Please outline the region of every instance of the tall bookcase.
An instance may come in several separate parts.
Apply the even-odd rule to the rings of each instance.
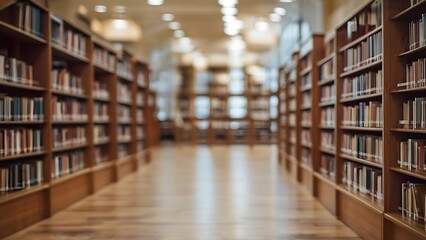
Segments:
[[[142,155],[139,143],[144,141],[140,133],[147,137],[147,127],[138,130],[144,119],[148,119],[150,113],[138,105],[135,93],[149,91],[148,77],[145,78],[145,85],[136,85],[137,72],[131,72],[123,81],[121,72],[117,72],[117,53],[107,42],[49,10],[44,1],[33,0],[31,1],[10,1],[1,5],[0,14],[0,32],[2,36],[0,43],[0,201],[0,209],[4,221],[0,221],[0,239],[50,216],[120,178],[137,167],[137,159],[150,149],[144,142]],[[131,98],[129,102],[118,100],[117,85],[120,81],[128,83]],[[129,106],[129,120],[125,122],[118,118],[120,104]],[[119,128],[121,124],[130,126],[129,139],[118,139]],[[146,67],[140,71],[147,75],[147,65],[136,61],[131,56],[127,56],[131,68],[139,69],[140,64]],[[118,142],[128,146],[124,160],[118,161]],[[143,114],[138,113],[137,109],[143,109]]]

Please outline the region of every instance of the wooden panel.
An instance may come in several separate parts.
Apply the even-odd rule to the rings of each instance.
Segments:
[[[0,220],[0,238],[2,238],[25,228],[47,217],[47,205],[48,199],[46,191],[39,191],[8,202],[0,205],[0,211],[1,215]],[[19,214],[17,214],[17,209],[19,209]]]
[[[95,192],[106,186],[111,183],[114,182],[115,177],[114,176],[114,170],[113,166],[108,166],[110,167],[107,167],[98,171],[94,171],[93,174],[93,184],[94,188],[93,191]]]
[[[302,184],[305,188],[310,194],[313,194],[313,173],[307,169],[302,168],[301,171],[301,182]]]
[[[379,214],[379,213],[371,209],[365,205],[341,192],[338,192],[338,198],[337,211],[341,220],[363,238],[371,240],[376,239],[382,239],[383,214]]]
[[[51,213],[53,214],[69,206],[82,199],[90,194],[90,178],[88,173],[83,175],[79,176],[51,187]]]
[[[315,195],[320,202],[324,205],[324,207],[334,214],[336,214],[336,192],[335,187],[331,185],[319,178],[316,178],[315,183],[314,181],[315,187],[315,191],[316,191]]]
[[[385,220],[385,239],[388,240],[401,240],[399,239],[419,240],[424,239],[417,235],[414,235],[413,232],[408,231],[404,228],[399,225],[387,220]]]
[[[118,163],[117,166],[117,180],[119,180],[126,176],[128,174],[135,171],[136,169],[136,163],[134,158],[132,156],[132,159],[128,161],[126,161],[122,163]]]

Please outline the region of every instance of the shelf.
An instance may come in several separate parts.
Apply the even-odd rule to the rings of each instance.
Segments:
[[[117,100],[118,104],[122,105],[131,106],[132,104],[132,102],[130,101],[124,101],[118,100],[118,102]]]
[[[320,124],[319,129],[324,130],[334,130],[337,128],[334,126],[329,126],[321,125]]]
[[[293,164],[297,164],[297,159],[293,156],[289,154],[286,154],[286,157],[289,161],[295,163]]]
[[[327,102],[321,102],[317,105],[322,108],[325,107],[334,106],[335,105],[335,101],[331,101]]]
[[[109,103],[110,102],[110,98],[95,97],[93,99],[96,101]]]
[[[426,6],[426,1],[422,1],[412,6],[393,16],[393,19],[406,18],[410,18],[420,14],[423,13]]]
[[[124,80],[131,83],[133,82],[133,79],[130,77],[124,76],[126,75],[122,75],[118,73],[117,74],[117,78],[118,76],[119,80]]]
[[[96,146],[108,144],[110,141],[110,140],[108,137],[107,139],[103,139],[96,141],[94,141],[94,145]]]
[[[341,98],[340,101],[341,103],[345,103],[358,102],[364,100],[372,99],[381,98],[383,93],[374,93],[376,94],[372,94],[366,95],[353,97],[347,98]]]
[[[111,123],[110,122],[110,120],[93,120],[93,123],[96,124],[103,124],[103,125]]]
[[[311,149],[312,148],[312,144],[301,143],[301,145],[302,147]]]
[[[426,92],[426,87],[420,87],[416,88],[404,89],[395,90],[391,91],[392,94],[396,94],[409,93],[413,93],[422,92],[422,94],[425,90]]]
[[[342,184],[338,184],[337,186],[336,184],[336,189],[342,193],[361,203],[362,203],[370,208],[380,214],[383,214],[384,209],[383,206],[383,202],[379,200],[377,200],[370,196],[367,196],[356,191]]]
[[[115,162],[116,165],[121,165],[127,163],[131,161],[133,161],[135,156],[133,154],[129,154],[131,155],[128,155],[120,159],[119,159],[116,161]]]
[[[60,177],[52,180],[52,187],[63,183],[65,182],[73,179],[87,174],[91,172],[91,169],[89,168],[84,168],[86,169],[79,170],[76,172],[63,176]]]
[[[87,100],[86,99],[88,98],[84,95],[76,94],[62,91],[54,89],[51,90],[52,94],[57,95],[65,96],[70,97],[81,99]]]
[[[304,128],[312,128],[312,124],[301,124],[301,127]]]
[[[424,224],[419,223],[412,220],[413,219],[407,218],[402,216],[401,213],[385,213],[384,215],[385,219],[389,220],[395,224],[400,226],[414,233],[420,237],[424,239],[426,239],[426,233]]]
[[[306,75],[312,71],[312,66],[309,66],[304,69],[302,70],[301,71],[299,75],[300,76],[302,76]]]
[[[133,122],[130,120],[118,120],[117,123],[121,125],[129,125]]]
[[[308,165],[305,163],[299,163],[299,166],[304,170],[308,172],[314,173],[313,172],[313,171],[312,167]]]
[[[54,146],[52,152],[56,153],[59,152],[70,151],[74,150],[88,147],[88,144],[86,143],[84,144],[80,144],[71,146],[63,147],[57,147],[56,149]]]
[[[0,194],[0,204],[4,204],[4,203],[18,199],[23,197],[29,195],[48,189],[50,186],[49,184],[45,183],[39,185],[28,188],[22,190],[5,193],[4,192],[1,196]]]
[[[88,124],[88,120],[53,120],[52,123],[54,125],[69,125],[73,124],[78,125]]]
[[[317,85],[320,86],[326,85],[334,83],[335,79],[335,76],[331,76],[331,77],[327,79],[323,79],[317,82]]]
[[[312,85],[309,85],[302,87],[298,90],[301,92],[306,92],[311,90],[312,89]]]
[[[343,78],[351,76],[360,74],[369,70],[374,69],[381,67],[382,63],[382,60],[378,60],[373,62],[362,66],[351,70],[349,71],[344,72],[341,74],[340,75],[341,78]]]
[[[340,154],[340,157],[345,159],[348,160],[362,164],[371,166],[372,167],[378,168],[382,169],[383,168],[383,164],[378,163],[362,159],[355,157],[350,156],[345,154]]]
[[[339,52],[341,52],[341,53],[348,49],[353,47],[359,44],[363,41],[367,39],[369,37],[381,31],[382,30],[382,26],[378,26],[380,27],[377,27],[373,30],[365,34],[364,35],[340,48]]]
[[[401,57],[409,57],[418,53],[424,53],[426,50],[426,44],[425,46],[419,47],[415,49],[406,51],[407,52],[402,53],[397,56]]]
[[[106,161],[108,162],[103,162],[95,165],[95,166],[92,167],[92,169],[94,172],[101,171],[107,168],[109,168],[114,166],[114,162],[112,161]]]
[[[45,123],[44,119],[39,121],[0,121],[0,126],[3,125],[41,125]]]
[[[333,157],[336,153],[336,152],[331,150],[320,147],[319,150],[321,152],[326,154],[333,155]]]
[[[23,84],[10,82],[8,81],[4,81],[4,79],[0,78],[0,87],[12,88],[17,89],[24,90],[28,90],[37,92],[41,92],[45,91],[45,89],[41,87],[25,85]]]
[[[336,186],[336,184],[333,178],[329,176],[318,172],[314,172],[314,177],[318,178],[318,180],[319,180],[326,183],[331,186],[334,187]]]
[[[335,56],[335,52],[332,52],[332,53],[325,57],[319,61],[318,60],[317,65],[318,67],[326,63],[331,60],[333,60],[333,59]]]
[[[9,155],[1,157],[0,156],[0,161],[14,160],[16,159],[29,158],[41,156],[46,154],[46,151],[38,151],[40,152],[35,152],[23,154],[15,155]]]
[[[132,142],[132,139],[118,139],[117,143],[118,142],[120,144],[127,144]]]
[[[300,106],[300,109],[303,110],[309,110],[313,107],[310,105],[308,106]]]
[[[390,169],[395,172],[396,172],[413,177],[424,180],[426,180],[426,173],[425,171],[411,170],[406,169],[397,167],[391,167]]]
[[[71,61],[72,62],[89,63],[89,59],[85,56],[83,56],[79,54],[77,54],[63,47],[56,43],[52,42],[51,47],[52,45],[52,53],[57,56],[65,60]]]
[[[38,36],[31,33],[32,32],[25,31],[7,23],[0,21],[0,32],[2,36],[8,36],[9,40],[11,38],[17,40],[17,42],[21,42],[31,44],[38,44],[43,45],[48,44],[46,40]]]
[[[136,140],[140,142],[141,141],[143,141],[147,138],[143,137],[137,137]]]
[[[374,132],[382,132],[383,130],[383,128],[377,128],[361,127],[344,126],[339,127],[343,130],[353,131],[357,131]]]
[[[103,66],[95,62],[93,64],[95,72],[95,73],[106,74],[114,74],[114,69],[109,69],[105,66]]]
[[[420,130],[414,129],[410,129],[396,128],[392,128],[391,130],[392,132],[407,133],[424,134],[426,134],[426,129],[418,129]]]

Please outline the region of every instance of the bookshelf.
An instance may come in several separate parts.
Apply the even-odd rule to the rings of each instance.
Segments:
[[[178,109],[181,120],[176,128],[177,129],[176,138],[178,142],[190,142],[194,143],[196,138],[196,133],[194,125],[194,95],[193,88],[194,90],[195,73],[195,69],[191,66],[180,66],[179,69],[181,76],[181,84],[178,91],[178,102],[177,100]]]
[[[300,155],[299,159],[298,172],[299,180],[311,194],[314,190],[314,171],[317,167],[319,156],[318,152],[314,150],[319,144],[319,128],[313,124],[320,118],[320,111],[316,105],[319,94],[319,86],[313,82],[319,78],[320,72],[315,64],[320,60],[324,53],[323,47],[324,41],[324,36],[321,34],[314,34],[304,42],[301,46],[298,62],[298,66],[299,84],[297,85],[297,89],[299,96],[299,100],[296,107],[300,117],[301,115],[300,130],[296,132],[298,140],[297,151]]]
[[[278,100],[279,98],[278,107],[278,129],[277,133],[278,157],[280,164],[286,163],[286,154],[287,138],[286,140],[287,132],[287,112],[286,97],[287,97],[286,78],[287,76],[285,66],[279,68],[278,79]]]
[[[323,44],[324,54],[321,59],[315,63],[319,73],[316,78],[313,78],[313,85],[319,89],[316,98],[313,98],[314,107],[318,109],[318,114],[320,121],[316,121],[317,134],[319,135],[319,142],[315,145],[313,154],[317,157],[314,162],[314,195],[332,213],[336,214],[336,168],[335,170],[336,162],[336,119],[336,88],[335,81],[336,77],[335,70],[335,35],[333,33],[324,37],[324,46]]]
[[[136,169],[138,165],[135,160],[140,153],[139,142],[143,140],[138,129],[139,124],[145,124],[137,113],[137,92],[149,92],[149,78],[145,77],[145,86],[136,86],[137,74],[133,72],[124,79],[116,72],[117,64],[117,52],[104,40],[81,27],[51,12],[42,0],[11,1],[0,8],[0,58],[1,66],[9,66],[0,68],[0,210],[7,221],[0,222],[0,239],[52,215],[100,189],[110,183],[117,181],[127,173]],[[128,84],[131,98],[128,103],[117,98],[117,85],[120,81]],[[130,106],[133,116],[125,121],[117,118],[120,105]],[[131,139],[117,139],[119,125],[131,126]],[[119,141],[129,146],[124,160],[119,161],[117,145]],[[136,69],[141,65],[148,69],[146,64],[134,60],[129,54],[127,58],[130,65]],[[148,145],[143,145],[142,155],[148,151]],[[143,113],[142,119],[150,118],[150,113]],[[8,174],[11,170],[23,173],[18,175]],[[143,136],[147,136],[146,127],[141,129]],[[14,178],[14,183],[4,180]],[[6,141],[13,138],[13,145]]]

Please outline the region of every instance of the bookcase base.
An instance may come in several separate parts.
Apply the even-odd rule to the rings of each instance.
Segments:
[[[342,192],[338,191],[337,196],[337,208],[338,218],[360,236],[365,239],[375,239],[379,240],[382,239],[383,225],[383,213],[379,213],[378,211],[374,210],[357,200],[356,200]]]
[[[130,173],[136,171],[137,165],[137,164],[135,156],[129,156],[122,160],[120,160],[117,162],[116,167],[117,181],[121,180],[123,178]]]
[[[311,196],[313,193],[313,171],[310,169],[306,167],[304,167],[300,165],[299,167],[300,175],[299,173],[300,178],[300,182],[308,192]]]
[[[93,172],[93,192],[96,192],[110,184],[114,182],[115,180],[115,174],[114,169],[112,164],[109,164],[104,167],[99,169],[94,169]]]
[[[334,183],[325,179],[324,180],[322,176],[315,176],[314,187],[314,196],[320,201],[322,205],[332,213],[336,216],[336,192],[335,188]]]

